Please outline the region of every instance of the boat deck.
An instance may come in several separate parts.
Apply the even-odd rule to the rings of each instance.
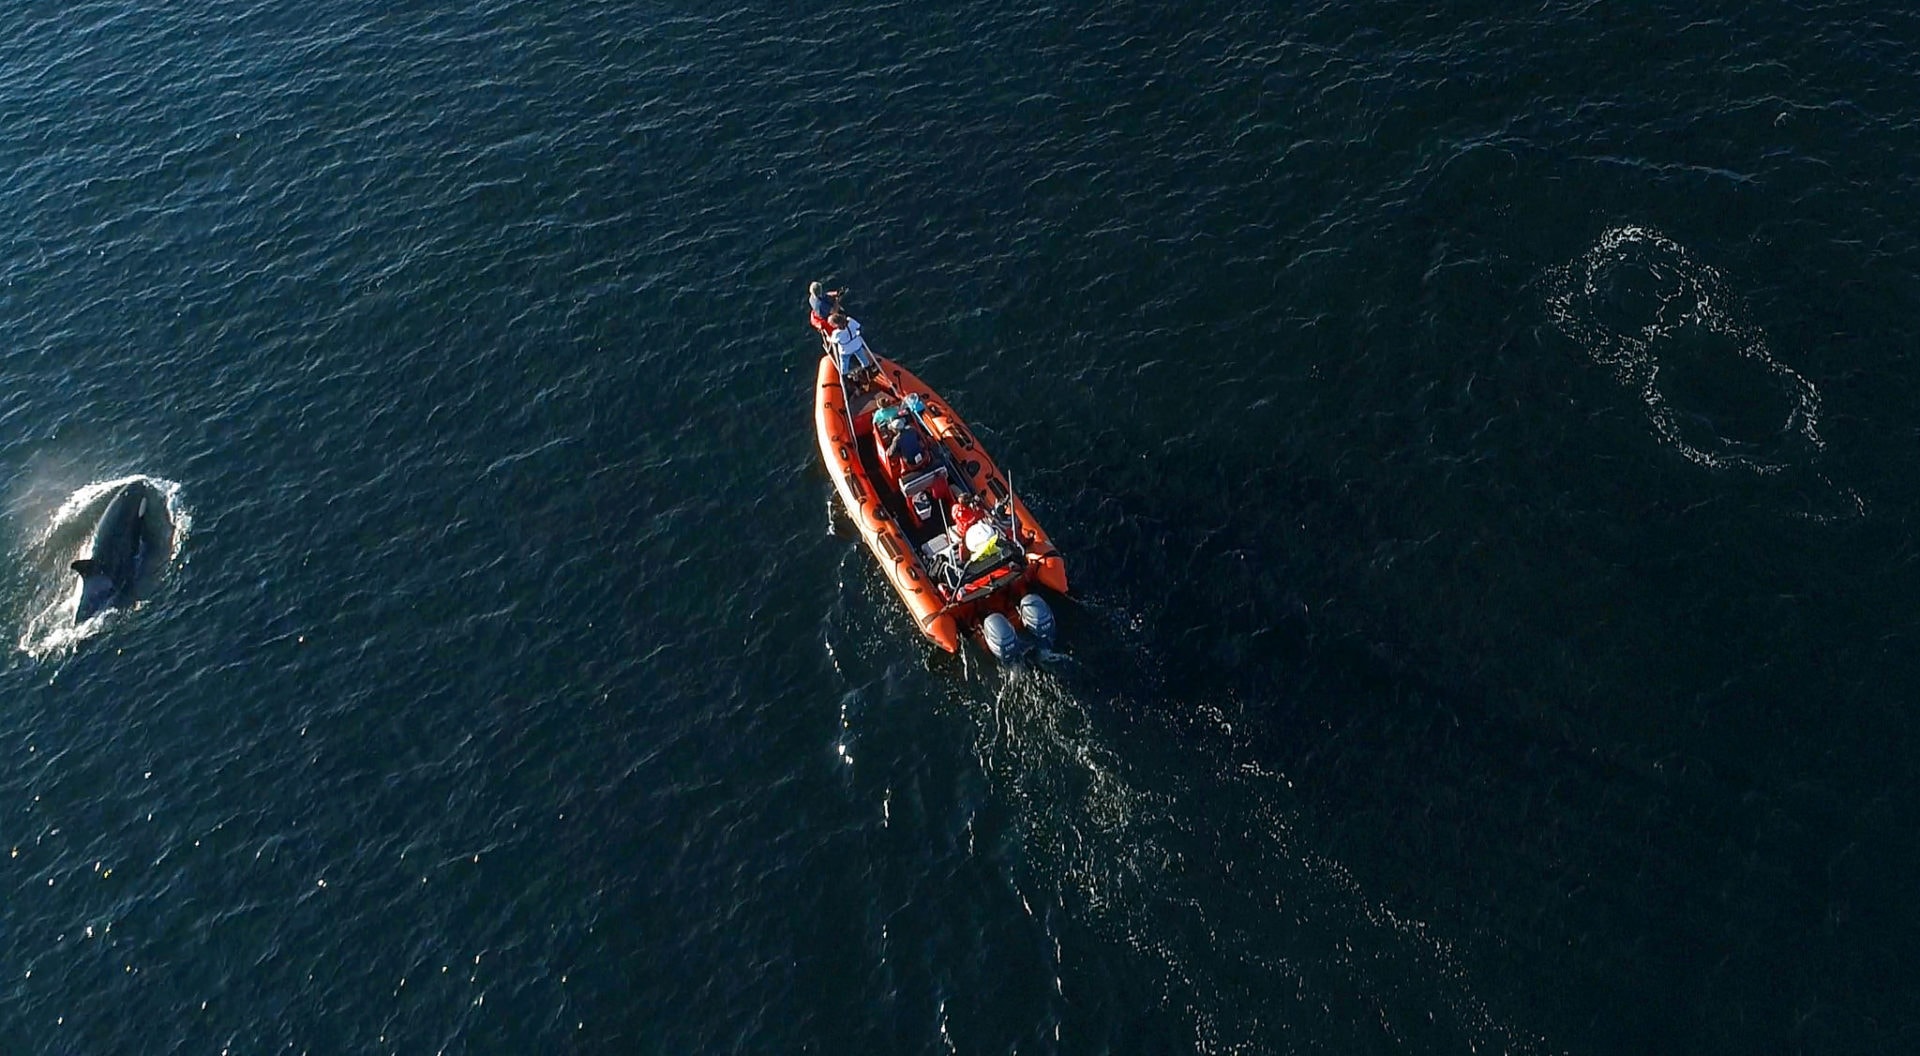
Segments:
[[[862,469],[888,512],[895,520],[913,545],[917,556],[928,542],[942,533],[938,525],[918,526],[908,510],[905,497],[885,471],[882,458],[871,432],[858,436],[857,445]]]

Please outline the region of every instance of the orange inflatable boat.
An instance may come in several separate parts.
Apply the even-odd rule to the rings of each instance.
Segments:
[[[868,349],[875,366],[843,377],[832,344],[824,342],[816,389],[816,425],[821,454],[847,511],[921,631],[948,652],[957,652],[962,635],[976,637],[999,659],[1019,659],[1035,646],[1051,644],[1055,620],[1036,587],[1064,595],[1068,587],[1064,560],[978,440],[944,399],[900,365]],[[902,431],[917,434],[908,440],[895,440]]]

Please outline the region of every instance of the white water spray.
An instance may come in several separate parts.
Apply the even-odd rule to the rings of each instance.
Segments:
[[[68,651],[83,640],[102,633],[125,617],[122,610],[111,610],[76,626],[73,619],[81,582],[67,566],[82,553],[106,502],[123,486],[143,481],[162,496],[172,528],[167,554],[149,556],[142,579],[153,582],[177,561],[191,528],[191,512],[181,500],[178,482],[136,474],[86,485],[70,494],[15,555],[25,596],[19,607],[24,614],[17,648],[36,659]]]

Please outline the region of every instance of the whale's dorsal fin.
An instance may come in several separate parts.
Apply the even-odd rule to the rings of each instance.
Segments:
[[[87,577],[104,574],[104,570],[99,567],[97,562],[90,558],[82,558],[72,562],[70,566],[72,571],[82,576]]]

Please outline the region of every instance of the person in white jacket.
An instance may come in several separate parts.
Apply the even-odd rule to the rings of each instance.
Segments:
[[[860,333],[860,324],[842,311],[836,311],[828,318],[831,328],[829,339],[835,347],[839,369],[843,376],[852,377],[863,371],[877,371],[877,365]]]

